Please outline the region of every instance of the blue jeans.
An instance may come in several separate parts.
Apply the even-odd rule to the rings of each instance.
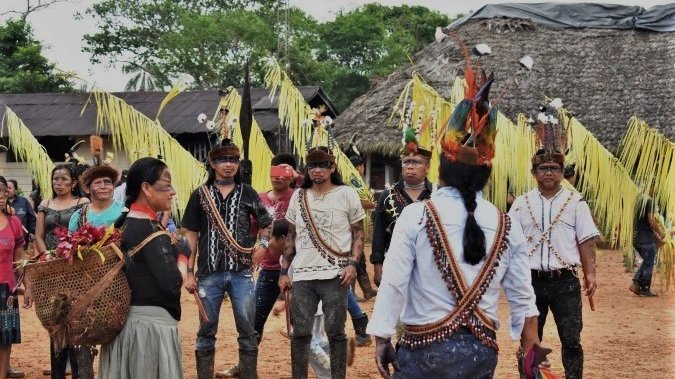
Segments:
[[[348,299],[347,308],[351,318],[353,319],[362,317],[364,313],[360,307],[352,290],[352,286],[349,286],[348,294],[347,301]]]
[[[263,334],[265,323],[280,293],[280,289],[278,283],[280,272],[279,270],[269,270],[263,269],[260,272],[256,282],[255,291],[256,308],[255,311],[255,329],[261,339]]]
[[[238,271],[226,271],[213,273],[198,279],[198,287],[199,293],[209,318],[209,322],[200,319],[200,325],[197,335],[195,350],[205,351],[215,349],[220,310],[224,295],[228,293],[232,306],[236,328],[239,336],[238,341],[239,349],[251,352],[258,351],[258,334],[254,328],[255,302],[253,277],[249,268]]]
[[[633,280],[637,282],[640,286],[640,291],[649,291],[651,285],[652,277],[656,254],[656,247],[655,243],[648,243],[644,244],[635,244],[635,248],[638,252],[643,261],[634,276]]]

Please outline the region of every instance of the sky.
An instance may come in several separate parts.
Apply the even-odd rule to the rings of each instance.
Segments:
[[[45,46],[44,54],[51,62],[56,63],[58,69],[74,73],[85,81],[76,84],[77,88],[86,81],[88,87],[94,86],[107,91],[122,91],[128,79],[118,67],[108,67],[104,64],[92,65],[89,61],[89,54],[81,51],[84,45],[83,35],[95,32],[97,27],[94,21],[89,18],[74,20],[75,13],[82,12],[96,1],[92,0],[70,0],[64,3],[59,3],[31,15],[28,20],[33,26],[36,36]],[[290,4],[301,9],[320,21],[331,21],[338,12],[352,10],[363,4],[375,2],[391,6],[404,4],[425,6],[450,16],[475,10],[488,3],[498,3],[517,2],[528,3],[541,2],[542,0],[529,1],[525,0],[497,1],[412,0],[405,1],[395,0],[370,1],[366,0],[290,0]],[[645,0],[612,0],[595,2],[629,5],[639,5],[646,8],[656,5],[669,3],[673,1]],[[27,0],[0,0],[0,14],[10,11],[24,8]],[[558,2],[573,3],[578,1],[558,0]],[[0,16],[1,22],[11,15]]]

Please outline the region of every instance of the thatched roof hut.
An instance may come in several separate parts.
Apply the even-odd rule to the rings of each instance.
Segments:
[[[447,28],[459,36],[470,49],[481,42],[491,46],[492,54],[482,59],[486,71],[494,71],[498,81],[493,87],[492,98],[503,113],[514,121],[520,113],[532,114],[544,100],[544,96],[561,98],[565,106],[609,149],[615,149],[624,134],[630,117],[635,115],[645,120],[671,139],[675,139],[675,5],[655,7],[646,11],[642,8],[585,4],[508,4],[487,6]],[[441,42],[433,42],[415,55],[412,63],[402,67],[372,87],[370,91],[357,99],[335,120],[337,140],[344,144],[355,131],[362,135],[357,145],[363,154],[398,155],[401,135],[394,123],[387,123],[397,98],[414,71],[419,72],[425,80],[443,96],[448,97],[455,75],[462,75],[465,60],[454,38],[446,38]],[[525,55],[532,56],[535,65],[530,72],[519,72],[518,60]],[[595,7],[590,13],[580,7]]]

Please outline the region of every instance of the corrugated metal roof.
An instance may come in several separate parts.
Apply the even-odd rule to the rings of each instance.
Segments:
[[[82,109],[89,98],[89,93],[38,93],[36,94],[0,94],[0,104],[6,104],[19,116],[35,136],[62,136],[95,134],[96,115],[94,103],[89,103],[84,113],[80,116]],[[166,106],[160,117],[161,124],[171,134],[195,133],[204,131],[204,126],[197,122],[197,115],[201,113],[211,114],[215,111],[219,101],[218,90],[184,91]],[[260,113],[265,113],[257,122],[263,130],[272,131],[279,127],[278,117],[269,117],[270,113],[275,115],[278,108],[278,96],[274,102],[269,101],[269,90],[262,88],[251,88],[251,94],[255,118]],[[122,92],[113,94],[123,99],[130,105],[150,118],[154,119],[160,104],[167,94],[166,92]],[[311,102],[318,96],[334,111],[334,106],[318,86],[304,86],[299,88],[306,101]],[[0,119],[4,116],[5,108],[0,106]]]

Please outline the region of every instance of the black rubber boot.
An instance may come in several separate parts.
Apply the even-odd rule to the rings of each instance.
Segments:
[[[347,340],[333,341],[329,340],[329,349],[331,372],[331,379],[342,379],[346,378],[347,358],[347,351],[348,349],[347,344]]]
[[[214,368],[215,348],[210,350],[196,350],[195,352],[197,372],[197,379],[214,379]]]
[[[352,319],[356,337],[356,346],[361,347],[368,346],[372,344],[372,340],[371,336],[366,333],[366,329],[368,324],[368,317],[364,312],[361,317]]]
[[[306,379],[308,376],[308,372],[309,356],[311,335],[307,337],[293,337],[291,344],[292,375],[292,379]]]
[[[239,378],[244,379],[258,379],[257,368],[257,363],[258,351],[248,351],[239,349]]]
[[[369,276],[367,272],[366,271],[363,275],[359,275],[357,276],[357,280],[362,291],[364,296],[365,300],[367,300],[376,296],[377,294],[377,290],[373,289],[370,282]]]

